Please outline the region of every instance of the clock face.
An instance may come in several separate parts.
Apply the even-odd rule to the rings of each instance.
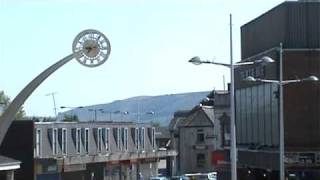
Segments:
[[[104,63],[108,58],[110,54],[111,48],[110,42],[109,41],[104,34],[96,30],[93,30],[89,29],[91,30],[86,30],[79,33],[76,37],[73,42],[72,51],[73,49],[74,56],[77,60],[79,62],[83,65],[90,67],[95,67],[100,65]]]

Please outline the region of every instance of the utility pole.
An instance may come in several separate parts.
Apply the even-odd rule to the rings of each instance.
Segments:
[[[48,96],[52,96],[54,109],[54,115],[57,116],[57,111],[55,99],[55,94],[57,94],[57,92],[52,92],[45,95]]]

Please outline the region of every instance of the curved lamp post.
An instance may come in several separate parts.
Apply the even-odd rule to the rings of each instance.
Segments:
[[[14,119],[14,116],[25,101],[40,84],[55,71],[70,61],[74,58],[80,63],[85,66],[90,67],[94,67],[98,66],[102,64],[107,60],[109,56],[111,51],[111,47],[110,42],[106,36],[100,32],[92,29],[88,29],[81,32],[76,36],[73,42],[72,47],[72,53],[54,64],[45,70],[36,77],[23,89],[20,92],[13,100],[12,102],[0,117],[0,146],[7,131],[11,124]]]
[[[274,60],[269,57],[265,56],[260,59],[252,61],[246,62],[233,63],[232,59],[230,63],[231,64],[222,63],[206,60],[202,60],[197,56],[194,57],[187,61],[196,65],[205,64],[211,64],[224,66],[230,68],[231,78],[230,100],[231,112],[230,128],[231,134],[230,156],[231,160],[231,174],[232,180],[236,180],[237,178],[237,160],[236,139],[236,134],[235,121],[234,96],[234,69],[240,66],[247,65],[261,64],[265,64],[274,62]]]

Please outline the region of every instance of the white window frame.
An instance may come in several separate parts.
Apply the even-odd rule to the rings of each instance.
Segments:
[[[105,136],[105,145],[106,151],[109,151],[110,149],[110,128],[106,128],[105,131],[106,129]]]
[[[57,152],[58,148],[58,143],[57,145],[58,137],[58,130],[57,128],[53,128],[52,133],[52,154],[55,155],[56,155],[58,151]]]
[[[35,154],[38,158],[41,154],[41,140],[42,140],[41,136],[42,132],[40,128],[37,128],[36,131],[36,139],[35,150]]]
[[[67,128],[62,128],[62,140],[61,145],[62,143],[62,148],[61,150],[63,155],[67,155],[67,147],[68,139],[67,141],[68,136],[67,132],[68,134]]]
[[[81,128],[76,128],[76,153],[79,154],[81,153]]]
[[[97,133],[97,138],[98,152],[101,153],[102,151],[102,143],[103,145],[102,140],[102,128],[98,128]]]
[[[85,153],[88,154],[89,154],[89,150],[90,140],[89,142],[90,138],[89,136],[90,132],[89,134],[89,128],[85,128],[84,137],[85,135],[84,139],[85,139],[84,143],[85,141],[84,145]]]

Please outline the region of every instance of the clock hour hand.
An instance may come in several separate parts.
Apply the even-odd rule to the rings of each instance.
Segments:
[[[91,53],[90,52],[92,49],[93,48],[89,46],[85,48],[87,51],[87,53]]]

